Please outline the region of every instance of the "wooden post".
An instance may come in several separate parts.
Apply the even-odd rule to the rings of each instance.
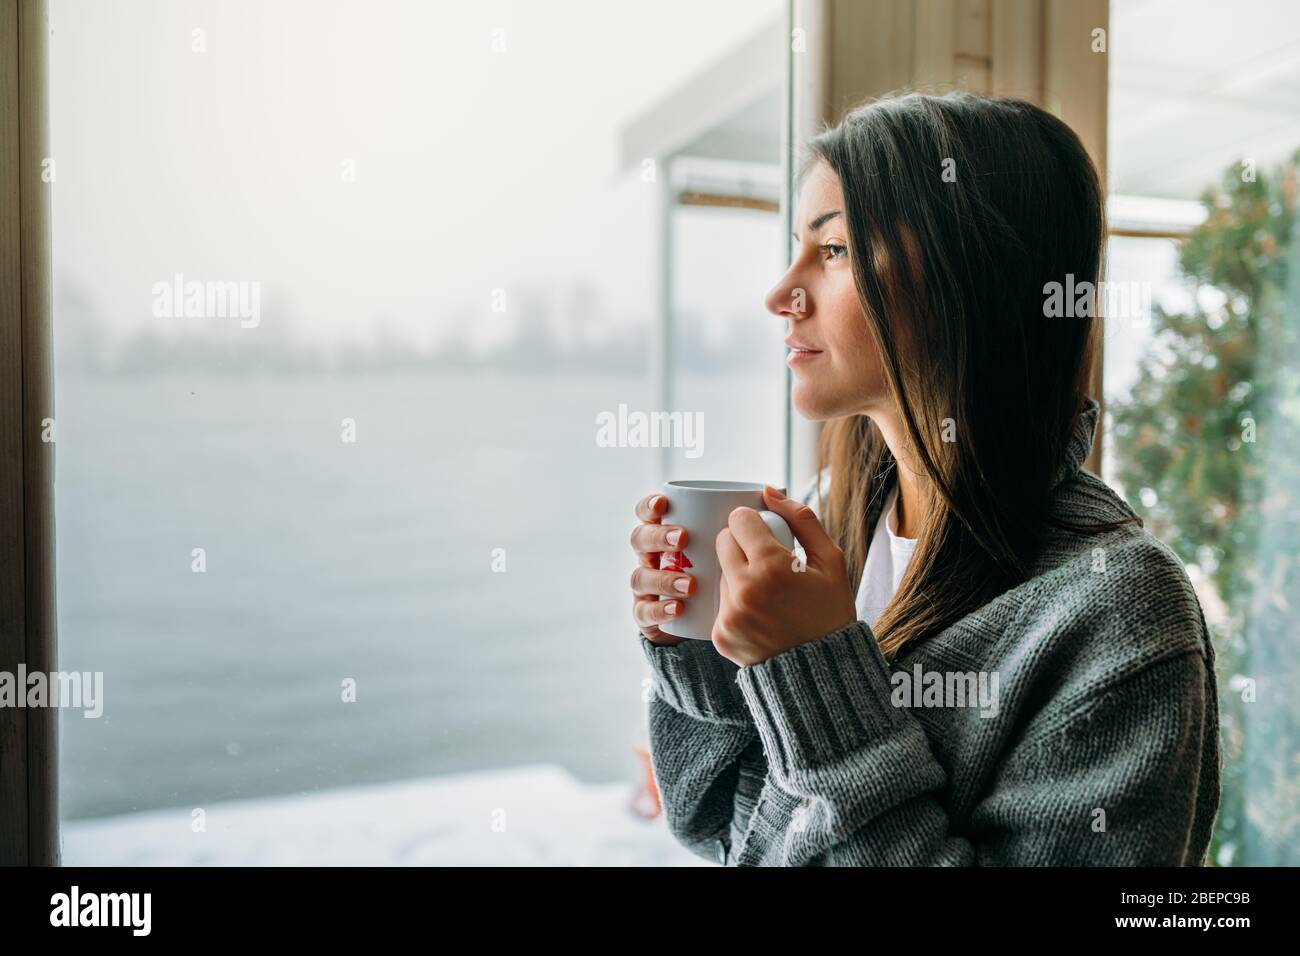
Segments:
[[[48,117],[48,8],[46,0],[0,0],[0,435],[0,669],[16,676],[22,664],[28,673],[55,671],[54,510],[53,505],[54,443],[45,439],[54,418],[51,344],[50,185],[42,178],[49,152]],[[0,865],[56,865],[59,861],[57,795],[57,708],[0,707]]]
[[[1055,113],[1078,134],[1098,170],[1104,192],[1107,180],[1109,49],[1109,0],[1047,0],[1044,11],[1043,85],[1045,101],[1042,105]],[[1099,339],[1096,359],[1092,372],[1092,394],[1101,406],[1092,451],[1083,465],[1100,476],[1105,406],[1103,388],[1103,334]],[[1106,52],[1093,52],[1094,35],[1101,30]]]

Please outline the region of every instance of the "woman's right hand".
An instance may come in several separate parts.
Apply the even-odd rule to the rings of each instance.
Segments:
[[[658,625],[666,620],[679,618],[683,609],[683,598],[689,596],[696,587],[694,578],[683,572],[660,569],[660,554],[666,551],[681,551],[687,543],[686,529],[659,523],[668,506],[667,498],[660,494],[648,496],[637,503],[635,512],[641,523],[635,526],[631,535],[631,546],[638,556],[638,565],[631,576],[631,587],[634,595],[633,615],[641,634],[653,644],[676,645],[686,639],[662,633]],[[659,601],[660,595],[674,599],[670,601]]]

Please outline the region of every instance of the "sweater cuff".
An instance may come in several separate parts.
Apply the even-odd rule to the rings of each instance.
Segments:
[[[655,694],[678,711],[693,718],[710,722],[748,725],[751,719],[735,679],[740,667],[718,653],[711,641],[688,639],[677,645],[657,645],[639,634],[641,646],[654,675]]]
[[[900,730],[907,736],[909,715],[892,704],[889,667],[868,624],[857,620],[814,641],[804,643],[739,671],[737,683],[754,721],[773,771],[786,781],[829,766],[860,749],[875,747]]]

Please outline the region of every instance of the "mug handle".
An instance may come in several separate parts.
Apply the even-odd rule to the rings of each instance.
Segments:
[[[795,540],[788,525],[782,517],[775,512],[760,510],[758,514],[779,542],[786,548],[790,550],[794,549]]]

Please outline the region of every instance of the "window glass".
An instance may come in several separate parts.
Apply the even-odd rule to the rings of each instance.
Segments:
[[[1297,164],[1300,159],[1300,9],[1290,3],[1249,0],[1234,5],[1230,17],[1208,0],[1153,0],[1144,4],[1112,3],[1109,173],[1111,198],[1110,276],[1137,282],[1151,295],[1149,322],[1106,321],[1107,476],[1121,488],[1152,531],[1183,558],[1215,637],[1223,754],[1222,797],[1210,857],[1217,865],[1296,865],[1300,860],[1300,700],[1294,692],[1300,669],[1295,613],[1300,604],[1300,514],[1295,493],[1300,483],[1300,239],[1296,233]]]
[[[632,505],[660,481],[658,450],[599,442],[598,415],[653,408],[657,395],[646,350],[658,322],[660,188],[640,163],[687,150],[681,130],[754,133],[745,143],[776,143],[782,115],[765,89],[724,116],[655,108],[759,33],[784,30],[780,2],[608,4],[140,0],[128,5],[51,0],[52,107],[60,667],[104,674],[102,716],[63,716],[60,793],[66,863],[684,862],[691,855],[640,816],[645,668],[630,611]],[[782,249],[775,214],[714,209],[674,213],[677,320],[727,347],[680,371],[683,407],[707,411],[707,468],[782,475],[779,324],[760,309]],[[780,155],[718,152],[717,188],[742,195]]]

